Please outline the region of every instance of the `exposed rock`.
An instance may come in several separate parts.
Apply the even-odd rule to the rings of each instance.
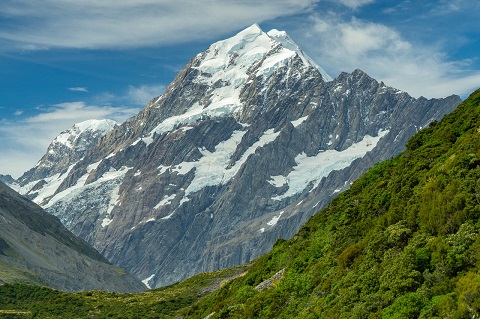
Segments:
[[[270,278],[262,282],[256,286],[255,285],[255,290],[259,291],[260,292],[268,289],[272,287],[277,284],[283,277],[285,270],[286,269],[282,269]]]
[[[267,34],[254,25],[231,38],[214,44],[191,60],[160,97],[155,98],[137,115],[114,129],[83,153],[77,163],[61,164],[69,170],[57,176],[47,172],[24,175],[23,185],[33,185],[43,179],[48,182],[38,191],[30,192],[36,202],[58,217],[73,232],[86,240],[117,265],[125,268],[154,287],[160,287],[186,278],[200,272],[215,270],[247,262],[268,251],[278,237],[291,237],[304,222],[376,162],[392,157],[403,149],[407,139],[422,127],[452,111],[461,100],[456,96],[440,99],[413,98],[406,93],[378,82],[360,70],[341,74],[333,80],[297,47],[286,34],[275,30]]]
[[[124,270],[112,265],[102,256],[85,242],[72,234],[63,226],[57,218],[45,212],[38,206],[30,202],[19,195],[2,183],[0,183],[0,272],[1,282],[20,282],[45,285],[66,291],[101,290],[123,292],[137,292],[145,290],[144,284]]]

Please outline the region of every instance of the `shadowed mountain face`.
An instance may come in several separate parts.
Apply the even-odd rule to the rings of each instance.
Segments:
[[[248,261],[268,251],[278,237],[290,238],[304,222],[376,162],[389,158],[403,150],[406,142],[418,129],[452,111],[461,101],[457,96],[440,99],[413,98],[406,93],[379,83],[360,70],[341,74],[333,80],[318,66],[283,32],[275,30],[266,33],[254,25],[231,38],[214,44],[191,60],[161,96],[154,99],[136,116],[110,131],[61,172],[36,172],[34,167],[20,182],[19,188],[61,220],[73,232],[86,240],[114,263],[127,269],[153,287],[163,286],[200,272],[223,268]]]
[[[124,270],[112,265],[92,247],[66,229],[57,218],[45,212],[37,205],[19,195],[4,184],[0,182],[0,281],[5,282],[20,282],[50,286],[61,290],[72,291],[99,289],[108,291],[129,292],[138,292],[144,290],[142,283]]]

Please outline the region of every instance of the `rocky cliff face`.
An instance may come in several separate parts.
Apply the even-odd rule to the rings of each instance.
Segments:
[[[440,99],[413,98],[406,93],[379,83],[360,70],[341,74],[333,80],[317,65],[283,32],[275,30],[265,33],[255,24],[231,38],[214,44],[191,60],[161,96],[153,99],[139,114],[109,132],[61,177],[38,186],[37,195],[46,189],[55,189],[50,196],[35,197],[34,191],[29,191],[33,198],[61,220],[72,231],[93,245],[112,262],[129,270],[151,286],[157,287],[177,281],[197,273],[239,264],[255,258],[269,250],[276,239],[293,235],[304,222],[377,161],[381,161],[398,153],[413,133],[454,109],[461,99],[456,96]],[[22,185],[32,185],[45,178],[41,175],[22,180]]]
[[[52,142],[49,146],[45,155],[39,161],[36,166],[25,173],[20,177],[16,183],[6,180],[5,182],[11,185],[29,198],[35,198],[39,204],[46,203],[55,190],[56,183],[66,177],[75,164],[83,158],[88,150],[98,143],[101,138],[116,127],[117,123],[111,120],[89,120],[74,125],[71,129],[61,132]],[[49,185],[50,193],[44,186]]]
[[[144,290],[145,286],[137,279],[124,270],[112,265],[94,249],[85,242],[68,231],[57,218],[45,212],[38,206],[19,195],[2,183],[0,183],[0,278],[2,282],[19,282],[45,285],[66,291],[101,290],[123,292],[138,292]]]
[[[4,183],[9,184],[15,183],[15,179],[10,175],[4,175],[0,174],[0,181]]]

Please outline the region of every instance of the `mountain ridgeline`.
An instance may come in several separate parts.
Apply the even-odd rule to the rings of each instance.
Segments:
[[[68,291],[74,291],[98,289],[121,292],[138,292],[145,289],[144,285],[137,279],[125,271],[111,264],[94,249],[83,240],[75,236],[63,226],[57,218],[45,212],[37,205],[24,198],[0,182],[0,282],[19,282],[47,286]]]
[[[161,96],[153,99],[139,114],[120,125],[104,131],[98,142],[83,149],[82,155],[57,167],[46,157],[19,179],[17,188],[60,219],[71,231],[91,244],[116,265],[128,270],[152,287],[160,287],[186,278],[198,273],[242,264],[266,253],[278,238],[290,238],[314,214],[376,162],[390,158],[403,150],[408,138],[421,128],[451,112],[460,102],[459,96],[437,99],[413,98],[406,93],[378,82],[360,70],[341,74],[334,80],[307,56],[284,32],[275,30],[265,33],[256,24],[230,38],[213,44],[190,61]],[[53,145],[48,151],[57,154]],[[86,128],[74,136],[79,138]]]
[[[311,218],[291,240],[278,240],[272,251],[255,261],[244,276],[230,283],[207,299],[194,306],[186,317],[191,318],[229,318],[477,318],[480,313],[480,89],[440,122],[434,122],[409,140],[406,151],[392,159],[375,165],[346,191],[334,199],[329,206]],[[283,269],[283,275],[268,289],[261,291],[258,285]]]
[[[16,285],[0,285],[0,309],[10,309],[19,313],[35,312],[39,317],[60,318],[79,318],[94,316],[109,318],[190,318],[194,319],[245,318],[385,318],[477,318],[480,313],[480,89],[475,92],[452,113],[417,133],[408,141],[406,150],[390,160],[378,163],[323,209],[316,214],[289,240],[278,239],[271,251],[241,268],[234,268],[215,273],[201,274],[181,283],[135,295],[124,295],[101,293],[64,294],[35,287]]]

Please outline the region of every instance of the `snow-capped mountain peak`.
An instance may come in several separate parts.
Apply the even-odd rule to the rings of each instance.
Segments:
[[[117,124],[115,121],[107,119],[99,120],[91,119],[93,120],[87,120],[76,124],[69,129],[59,134],[54,140],[52,144],[54,145],[58,143],[66,146],[69,148],[73,148],[73,143],[77,140],[79,136],[88,131],[92,132],[96,132],[103,136],[117,126]]]
[[[188,89],[189,93],[185,100],[183,112],[179,112],[181,107],[171,108],[169,114],[165,110],[169,107],[161,106],[164,100],[168,100],[168,95],[176,91],[177,79],[168,91],[149,107],[162,109],[162,116],[158,124],[144,136],[140,138],[150,140],[156,134],[161,134],[169,131],[177,125],[193,123],[205,116],[214,117],[221,117],[239,114],[243,112],[255,112],[254,105],[248,105],[242,102],[245,98],[245,93],[255,86],[265,88],[271,86],[275,81],[275,75],[280,72],[289,73],[298,78],[305,77],[305,73],[312,72],[319,73],[317,77],[329,82],[332,78],[299,48],[284,31],[273,30],[267,33],[263,31],[258,25],[254,24],[230,38],[214,43],[205,51],[197,55],[191,62],[184,72],[189,75],[191,88]],[[194,100],[190,99],[196,90],[201,96],[200,98]],[[268,100],[268,90],[263,89],[263,99]],[[183,79],[183,75],[178,78],[179,84]]]
[[[280,67],[286,65],[293,56],[298,55],[306,66],[311,66],[317,68],[321,73],[324,80],[331,81],[331,77],[298,47],[285,31],[279,31],[275,29],[265,33],[256,23],[228,39],[217,42],[213,44],[203,53],[198,55],[200,62],[196,67],[203,73],[211,75],[210,82],[215,83],[219,80],[228,81],[235,78],[238,86],[251,75],[248,71],[257,66],[256,71],[256,76],[268,76]]]
[[[30,192],[35,185],[43,185],[45,181],[50,179],[57,180],[61,175],[64,179],[68,170],[81,159],[84,157],[86,152],[90,149],[104,136],[109,132],[118,126],[115,121],[107,119],[101,120],[89,120],[78,123],[58,135],[49,146],[46,153],[38,162],[35,167],[23,174],[18,180],[18,187],[14,187],[22,194],[26,194]]]
[[[306,65],[310,65],[318,69],[322,75],[323,79],[327,81],[332,81],[333,79],[328,73],[313,60],[291,39],[285,31],[280,31],[276,29],[272,29],[267,33],[269,37],[281,43],[285,48],[290,50],[296,52],[298,55]]]
[[[458,97],[437,100],[415,99],[377,82],[362,71],[342,74],[332,82],[301,49],[282,31],[263,32],[258,25],[253,25],[230,38],[213,44],[205,51],[195,56],[179,73],[162,96],[153,99],[144,110],[89,146],[89,151],[75,152],[61,143],[41,160],[42,164],[27,174],[22,185],[32,182],[28,195],[62,220],[72,231],[92,244],[110,260],[131,271],[153,287],[169,284],[197,273],[234,265],[257,257],[271,247],[277,238],[290,238],[300,225],[376,161],[395,156],[417,129],[453,109],[460,102]]]

